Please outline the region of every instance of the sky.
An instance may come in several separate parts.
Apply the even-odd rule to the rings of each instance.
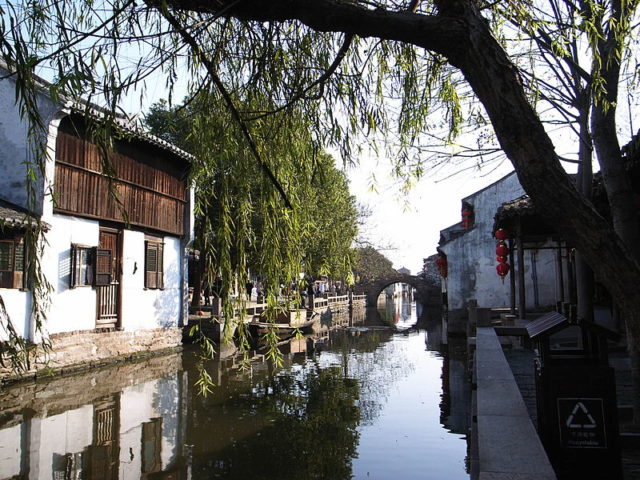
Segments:
[[[391,247],[379,250],[393,262],[394,268],[406,267],[413,273],[417,273],[422,267],[422,259],[436,253],[440,230],[459,222],[461,218],[461,199],[496,181],[513,170],[511,164],[506,160],[497,167],[493,166],[480,170],[469,170],[447,178],[443,173],[428,175],[420,179],[406,195],[400,194],[400,182],[392,177],[390,171],[390,162],[362,159],[358,166],[347,169],[351,192],[361,204],[368,206],[372,213],[368,219],[364,234],[374,246]],[[375,173],[376,183],[375,191],[371,191],[371,175]],[[446,176],[456,171],[452,169],[447,172]]]

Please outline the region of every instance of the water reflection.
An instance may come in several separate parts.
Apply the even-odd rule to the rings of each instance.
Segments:
[[[241,372],[234,347],[226,347],[206,367],[218,384],[209,397],[197,396],[196,356],[190,351],[77,375],[29,383],[0,391],[0,479],[108,480],[149,479],[314,479],[391,478],[397,474],[409,478],[468,478],[465,467],[468,391],[464,371],[464,352],[449,345],[448,351],[440,353],[439,324],[410,304],[385,306],[381,309],[323,319],[322,327],[311,336],[281,344],[285,365],[278,371],[256,350],[250,372]]]
[[[0,479],[108,480],[134,478],[185,477],[180,461],[184,457],[183,444],[180,433],[183,426],[180,361],[178,356],[158,358],[91,373],[36,382],[6,389],[0,393],[0,401],[3,407],[0,419]]]

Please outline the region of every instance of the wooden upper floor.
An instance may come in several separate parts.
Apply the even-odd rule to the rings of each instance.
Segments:
[[[175,152],[135,135],[126,135],[117,141],[106,162],[100,148],[91,140],[85,120],[78,114],[72,114],[63,118],[59,127],[56,144],[54,188],[54,213],[61,213],[102,220],[112,221],[179,236],[183,235],[189,199],[187,177],[189,161]]]

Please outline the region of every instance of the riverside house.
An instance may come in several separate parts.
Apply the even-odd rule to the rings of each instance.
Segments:
[[[21,119],[15,100],[15,79],[6,76],[0,84],[0,292],[7,313],[0,318],[6,327],[7,315],[18,334],[35,344],[42,340],[36,332],[31,312],[33,284],[25,273],[25,234],[29,218],[39,218],[46,229],[44,246],[40,256],[41,270],[52,287],[44,332],[53,346],[48,365],[54,368],[101,363],[110,359],[180,345],[182,328],[188,314],[187,250],[193,238],[193,193],[187,179],[192,156],[170,144],[146,133],[123,117],[116,120],[116,137],[107,164],[113,169],[106,175],[100,151],[90,133],[90,119],[101,119],[98,108],[79,109],[52,101],[43,82],[37,105],[46,128],[46,156],[43,173],[34,175],[35,193],[28,197],[27,165],[34,165],[38,159],[28,138],[26,122]],[[6,330],[1,328],[0,335],[6,337]]]
[[[511,173],[461,200],[462,221],[441,231],[439,253],[446,262],[447,278],[442,280],[445,317],[445,330],[449,333],[461,333],[466,330],[467,308],[471,299],[479,308],[512,311],[519,299],[515,290],[531,292],[517,304],[521,307],[520,317],[524,318],[524,311],[541,312],[553,309],[559,299],[559,291],[566,290],[566,286],[559,283],[557,254],[554,241],[546,235],[531,236],[517,248],[516,243],[508,240],[511,250],[508,257],[509,272],[503,279],[497,274],[496,241],[494,234],[496,228],[495,217],[497,212],[505,203],[519,199],[524,193],[515,173]],[[513,227],[509,233],[510,238],[519,235],[520,228]],[[562,269],[567,270],[565,258]]]

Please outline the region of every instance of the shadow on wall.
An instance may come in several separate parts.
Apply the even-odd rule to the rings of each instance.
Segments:
[[[181,274],[180,261],[171,264],[164,272],[165,286],[165,290],[159,290],[153,305],[154,307],[154,315],[157,320],[158,326],[164,328],[175,327],[179,325],[181,310],[182,295],[181,290]]]

